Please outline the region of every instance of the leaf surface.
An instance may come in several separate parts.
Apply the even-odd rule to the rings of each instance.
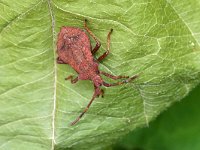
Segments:
[[[102,149],[123,135],[136,128],[146,125],[162,111],[174,102],[182,99],[194,87],[199,83],[200,71],[200,50],[199,46],[200,38],[199,34],[200,28],[198,25],[200,3],[196,0],[191,0],[186,2],[169,0],[106,1],[83,1],[79,0],[73,1],[56,0],[52,1],[24,0],[13,1],[9,0],[2,0],[0,3],[1,10],[0,15],[0,50],[0,85],[0,149],[35,149],[40,150],[72,148],[73,149]],[[56,62],[56,38],[61,26],[74,26],[83,28],[83,22],[85,18],[89,20],[88,25],[92,32],[98,37],[102,44],[101,50],[97,54],[99,57],[106,49],[106,37],[109,30],[113,27],[114,31],[111,37],[111,53],[100,65],[101,70],[117,75],[127,75],[131,76],[137,74],[142,73],[138,79],[131,83],[122,86],[118,86],[110,88],[103,88],[105,92],[105,97],[96,99],[87,113],[76,126],[69,126],[69,123],[75,119],[85,107],[91,98],[93,93],[93,84],[89,81],[80,81],[74,85],[63,79],[70,74],[76,76],[75,72],[69,65],[58,65]],[[110,80],[105,78],[106,82],[115,82]],[[96,43],[91,39],[93,47]]]

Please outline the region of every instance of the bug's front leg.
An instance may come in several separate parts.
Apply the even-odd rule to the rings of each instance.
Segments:
[[[64,79],[67,80],[71,80],[71,83],[74,84],[78,81],[78,77],[77,77],[73,79],[73,76],[71,75],[66,78]]]
[[[103,85],[107,87],[115,86],[125,84],[137,78],[138,76],[139,75],[134,75],[134,76],[122,81],[114,83],[109,83],[103,82]]]
[[[103,99],[104,95],[104,90],[101,89],[101,96]]]
[[[95,91],[92,98],[86,107],[80,115],[72,122],[71,122],[70,126],[71,124],[71,126],[76,124],[83,116],[88,110],[90,107],[95,98],[100,94],[103,94],[101,89],[98,87],[97,88],[96,86]]]
[[[95,93],[96,97],[99,97],[101,94],[102,99],[104,96],[104,90],[103,90],[98,87],[97,88],[94,84]]]

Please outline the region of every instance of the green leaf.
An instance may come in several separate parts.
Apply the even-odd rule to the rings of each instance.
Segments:
[[[22,149],[35,149],[39,150],[72,148],[73,149],[100,149],[107,146],[120,137],[137,127],[141,127],[146,125],[162,111],[171,105],[172,103],[181,99],[188,94],[189,91],[199,83],[200,75],[200,49],[199,45],[200,39],[200,27],[198,24],[200,3],[196,0],[183,1],[179,0],[148,0],[126,1],[72,1],[56,0],[52,1],[26,0],[10,1],[12,0],[1,0],[0,25],[0,105],[0,150],[9,149],[21,150]],[[56,62],[56,42],[57,34],[61,26],[74,26],[83,28],[83,22],[86,17],[89,21],[88,25],[91,30],[100,40],[102,44],[102,48],[97,55],[101,55],[106,50],[106,37],[109,30],[113,27],[114,31],[111,37],[111,53],[100,65],[100,69],[116,75],[122,74],[132,76],[132,75],[142,73],[138,79],[133,82],[122,86],[118,86],[110,88],[103,88],[105,92],[105,97],[96,99],[87,113],[76,126],[69,126],[69,123],[75,119],[85,107],[91,98],[93,93],[93,84],[89,81],[80,81],[74,85],[63,79],[70,74],[76,75],[75,71],[68,65],[58,65]],[[92,46],[96,45],[92,39]],[[114,82],[109,79],[108,82]]]
[[[200,129],[199,125],[200,121],[200,111],[199,107],[200,103],[199,99],[200,95],[200,86],[190,93],[190,95],[183,99],[181,103],[177,103],[172,107],[168,110],[160,115],[156,120],[150,123],[149,128],[142,129],[138,129],[124,137],[122,141],[121,141],[115,146],[114,150],[131,150],[135,149],[142,150],[159,150],[163,149],[168,150],[188,150],[192,148],[194,150],[200,150],[200,144],[199,142],[200,138]]]

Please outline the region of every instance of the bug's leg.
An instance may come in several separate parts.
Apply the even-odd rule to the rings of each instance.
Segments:
[[[134,76],[129,78],[125,80],[115,83],[109,83],[103,82],[103,85],[107,87],[115,86],[127,83],[137,78],[139,76],[137,75]]]
[[[101,89],[99,88],[95,88],[95,91],[92,98],[82,113],[72,122],[71,122],[70,126],[71,124],[71,126],[77,123],[88,110],[95,98],[99,95],[103,94]]]
[[[96,87],[94,84],[95,94],[96,92],[96,97],[97,97],[101,96],[103,99],[104,95],[104,90],[99,88],[100,87]]]
[[[100,74],[102,74],[110,78],[115,80],[123,78],[129,78],[129,76],[115,76],[111,74],[101,71],[100,70]]]
[[[107,36],[107,48],[106,52],[97,59],[99,61],[103,60],[109,53],[110,49],[110,36],[113,30],[114,29],[111,29]]]
[[[71,75],[66,78],[64,79],[67,80],[71,80],[72,85],[73,84],[77,82],[78,81],[78,77],[77,77],[73,79],[73,76]]]
[[[66,64],[66,63],[62,61],[58,56],[56,60],[58,64]]]
[[[104,90],[101,89],[101,96],[103,99],[104,95]]]
[[[95,54],[98,49],[100,48],[101,44],[100,42],[96,37],[90,30],[87,26],[87,20],[85,19],[84,23],[84,27],[87,32],[91,35],[94,40],[95,40],[96,44],[95,48],[93,48],[92,53],[93,54]]]
[[[71,123],[70,125],[73,125],[77,123],[87,111],[94,100],[96,96],[93,95],[92,99],[90,101],[87,106],[81,114],[72,122]]]

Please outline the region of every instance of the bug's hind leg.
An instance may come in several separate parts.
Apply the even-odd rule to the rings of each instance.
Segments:
[[[101,71],[100,70],[100,74],[102,74],[110,78],[115,80],[125,78],[129,78],[129,76],[115,76],[111,74]]]
[[[113,31],[113,29],[111,29],[107,36],[107,49],[105,53],[104,51],[104,54],[100,56],[97,60],[100,61],[102,60],[109,54],[110,50],[110,36]]]
[[[87,19],[85,19],[84,23],[84,27],[86,31],[90,34],[95,41],[96,42],[96,46],[93,48],[92,53],[93,54],[95,54],[99,48],[100,48],[101,44],[99,40],[97,38],[92,32],[93,31],[89,31],[91,30],[87,27]]]
[[[67,80],[71,80],[71,83],[74,84],[78,81],[78,77],[77,77],[73,79],[73,76],[71,75],[66,78],[64,79]]]

